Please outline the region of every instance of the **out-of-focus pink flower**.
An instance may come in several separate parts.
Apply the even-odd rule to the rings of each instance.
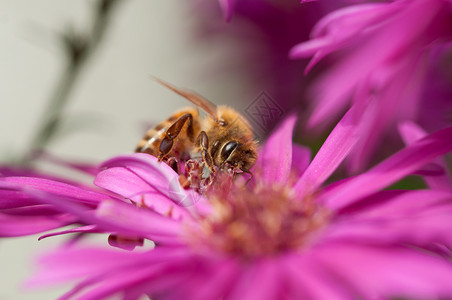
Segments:
[[[235,5],[237,1],[235,0],[219,0],[219,3],[223,12],[225,20],[228,21],[230,21],[234,12]]]
[[[430,164],[426,166],[421,170],[416,173],[423,175],[424,178],[429,187],[439,190],[452,190],[452,183],[451,176],[444,158],[437,158]],[[422,138],[428,134],[424,130],[417,125],[411,122],[404,122],[399,125],[399,131],[403,140],[405,144],[409,145]]]
[[[228,22],[230,22],[234,15],[239,15],[242,7],[248,7],[249,10],[254,10],[257,12],[263,7],[271,5],[281,4],[287,8],[292,9],[296,7],[290,1],[256,0],[243,0],[239,1],[235,0],[218,0],[225,19]],[[334,2],[328,3],[321,3],[324,1],[312,0],[302,0],[299,2],[293,2],[299,6],[304,3],[305,4],[309,2],[320,2],[316,4],[318,8],[329,9],[337,8],[343,6],[347,4],[363,2],[366,0],[338,0]],[[284,19],[279,20],[284,22]]]
[[[394,132],[399,122],[410,120],[414,121],[425,119],[424,115],[429,112],[424,107],[437,106],[438,101],[444,101],[422,93],[423,89],[435,86],[426,75],[428,67],[432,62],[433,54],[452,38],[452,7],[450,1],[436,0],[429,1],[419,0],[399,0],[386,3],[377,3],[357,5],[341,9],[329,14],[319,21],[312,32],[312,39],[293,47],[291,54],[292,58],[313,57],[307,71],[327,55],[333,53],[337,54],[335,64],[325,71],[323,76],[318,79],[312,90],[313,105],[309,125],[320,127],[336,119],[338,114],[344,111],[351,102],[356,103],[358,114],[365,114],[361,128],[361,140],[354,154],[352,169],[356,171],[366,165],[374,153],[375,148],[380,145],[383,136],[389,132]],[[436,114],[432,118],[441,119],[440,115]],[[450,106],[442,106],[443,110],[450,109]],[[431,128],[428,124],[420,124],[424,127]]]
[[[80,278],[80,283],[62,298],[98,299],[121,293],[125,299],[135,299],[144,294],[158,298],[225,299],[270,299],[293,298],[324,299],[369,299],[402,296],[428,298],[452,295],[452,263],[437,256],[437,250],[428,253],[419,249],[434,249],[437,244],[450,246],[452,242],[451,228],[452,198],[450,191],[423,190],[411,191],[381,189],[419,169],[440,155],[452,150],[451,127],[422,138],[365,173],[328,185],[324,183],[349,153],[358,139],[353,115],[349,112],[335,128],[310,164],[309,151],[291,143],[295,117],[289,117],[271,137],[261,151],[251,183],[244,186],[240,179],[233,181],[229,175],[219,175],[205,196],[180,187],[178,174],[152,156],[138,154],[116,157],[104,164],[105,170],[98,174],[95,181],[97,185],[137,204],[106,200],[98,206],[94,215],[70,201],[64,205],[60,196],[49,193],[37,200],[71,212],[82,219],[88,219],[121,234],[144,237],[157,243],[155,249],[144,252],[122,252],[112,249],[88,248],[64,248],[41,259],[42,269],[28,285],[54,284]]]
[[[417,123],[427,130],[428,133],[451,125],[452,119],[452,68],[449,67],[452,60],[452,43],[446,43],[431,51],[429,63],[425,79],[422,86],[422,90],[420,108],[420,112],[417,117]]]
[[[198,4],[195,11],[199,23],[197,27],[199,40],[206,43],[210,47],[214,45],[221,45],[224,59],[212,67],[215,74],[227,74],[243,79],[249,91],[254,91],[252,98],[239,100],[251,105],[257,96],[263,91],[287,113],[291,111],[300,109],[300,99],[304,97],[305,91],[309,83],[303,76],[303,71],[307,61],[293,60],[287,56],[291,48],[301,41],[308,39],[310,30],[315,23],[325,12],[325,6],[330,6],[321,1],[317,3],[302,4],[298,1],[286,0],[279,1],[267,0],[220,0],[224,15],[229,22],[225,22],[221,17],[221,12],[217,3],[210,1],[200,0],[194,2]],[[269,125],[265,132],[266,136],[271,132],[271,128],[281,121],[282,116],[278,115],[268,119]]]

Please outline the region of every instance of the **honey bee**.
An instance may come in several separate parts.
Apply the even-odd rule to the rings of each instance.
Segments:
[[[202,159],[210,172],[215,173],[215,166],[220,169],[227,167],[235,171],[239,170],[252,176],[250,170],[257,160],[257,144],[250,125],[242,115],[232,108],[225,106],[218,106],[192,91],[178,88],[159,79],[153,78],[159,83],[193,103],[198,108],[190,107],[181,109],[155,127],[148,130],[144,137],[138,143],[135,152],[147,153],[157,157],[160,162],[166,158],[180,156],[185,153],[201,155]],[[200,116],[197,108],[201,109],[207,114],[204,118]]]

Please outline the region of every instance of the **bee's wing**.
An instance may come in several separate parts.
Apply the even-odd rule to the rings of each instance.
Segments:
[[[174,86],[158,78],[151,76],[155,81],[171,90],[185,98],[191,102],[195,105],[203,110],[215,120],[218,121],[217,112],[217,106],[213,103],[200,95],[190,90],[186,89],[181,89]]]

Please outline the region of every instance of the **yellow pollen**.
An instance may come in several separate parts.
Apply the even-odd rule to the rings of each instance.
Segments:
[[[201,226],[199,231],[190,230],[189,234],[193,247],[206,246],[227,253],[249,257],[272,255],[282,252],[300,249],[312,242],[315,235],[328,221],[329,215],[326,209],[315,203],[313,198],[295,199],[291,197],[290,189],[286,187],[269,187],[262,186],[249,189],[235,189],[213,193],[208,196],[213,208],[213,212],[201,218],[200,222]]]

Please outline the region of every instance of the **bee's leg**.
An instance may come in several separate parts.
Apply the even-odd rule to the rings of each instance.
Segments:
[[[193,116],[189,113],[187,113],[178,118],[166,131],[162,140],[160,143],[159,150],[158,161],[162,161],[165,156],[172,150],[174,144],[174,140],[180,133],[186,122],[187,124],[187,136],[193,141]]]
[[[175,157],[172,157],[168,158],[166,162],[175,172],[179,174],[179,168],[178,161]]]
[[[247,179],[246,184],[248,184],[254,176],[252,172],[248,170],[242,169],[241,168],[242,173],[245,173],[250,175],[251,176]]]
[[[215,173],[215,169],[213,167],[213,160],[211,155],[208,151],[209,144],[208,137],[205,131],[201,131],[198,137],[199,145],[200,146],[203,159],[209,169],[212,173]]]

